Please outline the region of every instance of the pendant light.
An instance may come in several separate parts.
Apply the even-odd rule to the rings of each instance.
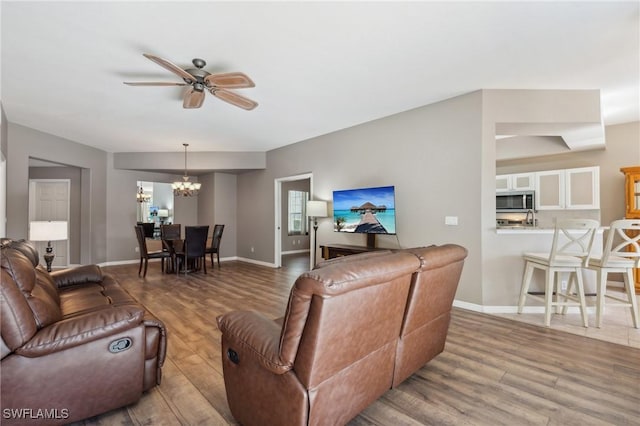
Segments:
[[[149,202],[151,197],[149,194],[145,194],[142,186],[140,186],[137,193],[136,194],[136,199],[138,203],[144,203]]]
[[[187,148],[190,144],[184,143],[183,144],[185,152],[185,167],[184,172],[183,181],[173,182],[172,186],[173,192],[175,196],[181,196],[185,197],[190,196],[197,196],[202,184],[198,182],[190,182],[187,173]]]

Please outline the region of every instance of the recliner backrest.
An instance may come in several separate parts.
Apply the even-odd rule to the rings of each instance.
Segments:
[[[400,334],[393,385],[395,387],[437,355],[443,351],[449,326],[452,306],[467,253],[466,248],[453,244],[408,249],[403,252],[414,254],[420,261],[420,267],[413,275]]]
[[[338,263],[302,274],[296,281],[292,289],[281,335],[280,352],[282,361],[293,363],[297,375],[305,386],[312,388],[337,372],[359,360],[388,343],[397,340],[401,325],[412,273],[419,267],[419,261],[415,256],[405,253],[394,253],[385,256],[382,262],[379,258],[368,258],[352,262]]]
[[[23,345],[32,338],[38,330],[62,319],[62,314],[59,303],[59,299],[53,293],[55,286],[46,272],[41,269],[34,268],[32,260],[21,251],[10,247],[2,247],[0,255],[1,274],[0,281],[0,286],[2,293],[0,312],[1,329],[2,339],[9,349],[13,351]]]

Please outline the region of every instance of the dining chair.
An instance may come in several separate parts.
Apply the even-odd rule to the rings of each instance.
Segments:
[[[210,255],[212,268],[214,268],[214,257],[213,259],[214,252],[217,256],[218,266],[220,269],[220,247],[221,239],[225,225],[221,224],[215,224],[212,237],[212,241],[210,246],[206,248],[206,253]]]
[[[601,257],[593,257],[589,259],[588,268],[597,272],[596,317],[596,326],[600,329],[604,312],[606,298],[619,302],[607,306],[626,307],[630,308],[634,328],[639,328],[639,322],[638,304],[635,294],[633,274],[633,268],[640,268],[640,220],[627,219],[625,220],[617,220],[611,223],[604,249]],[[624,287],[627,300],[607,293],[607,278],[609,273],[622,273],[624,281]]]
[[[194,269],[198,269],[201,260],[205,275],[206,273],[206,243],[209,227],[208,225],[204,226],[185,226],[185,238],[182,252],[175,251],[176,260],[182,261],[183,269],[186,275],[187,269],[187,264],[190,259],[193,259],[194,263]],[[176,273],[178,273],[178,268],[176,268]]]
[[[145,233],[144,229],[142,225],[135,225],[135,231],[139,246],[140,262],[138,275],[140,275],[142,270],[143,262],[144,264],[144,269],[143,278],[146,277],[147,270],[148,264],[149,259],[161,259],[161,269],[164,273],[165,268],[164,261],[165,259],[170,257],[170,254],[166,251],[162,250],[149,252],[147,249]]]
[[[151,222],[152,223],[144,222],[137,222],[137,225],[139,225],[143,227],[144,233],[145,238],[153,238],[154,236],[155,228],[155,224]]]
[[[176,268],[175,247],[176,243],[181,239],[181,224],[161,224],[160,227],[160,233],[163,246],[163,250],[169,252],[171,260],[171,266],[174,270]],[[165,269],[168,273],[169,268]]]
[[[181,238],[181,224],[164,224],[160,226],[161,240],[175,240]]]
[[[544,301],[545,313],[544,322],[546,326],[550,327],[551,313],[554,306],[558,309],[563,306],[563,314],[568,306],[579,306],[581,312],[584,327],[588,327],[587,311],[582,272],[588,264],[596,231],[599,226],[598,221],[587,219],[565,219],[556,221],[551,251],[547,253],[524,253],[525,266],[518,306],[518,314],[522,313],[526,298],[530,297]],[[541,269],[545,271],[545,280],[544,297],[529,293],[530,283],[535,269]],[[564,293],[561,287],[559,275],[563,273],[569,273],[569,284]],[[576,294],[571,294],[574,281],[577,287]],[[552,300],[555,293],[555,302]]]

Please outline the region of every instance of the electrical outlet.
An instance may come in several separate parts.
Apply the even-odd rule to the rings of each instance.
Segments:
[[[445,225],[453,226],[457,226],[458,224],[458,217],[456,216],[446,216],[445,219]]]
[[[134,249],[136,253],[139,253],[139,248],[137,245]]]
[[[253,245],[250,249],[252,253],[255,251]]]
[[[567,289],[567,282],[568,281],[565,280],[561,281],[561,289],[562,291],[566,291]]]

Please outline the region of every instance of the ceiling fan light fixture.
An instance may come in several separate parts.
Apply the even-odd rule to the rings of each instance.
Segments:
[[[172,188],[174,196],[181,196],[185,197],[192,196],[197,196],[201,187],[201,183],[197,182],[193,182],[189,181],[189,177],[187,174],[187,148],[189,144],[183,143],[185,151],[185,163],[184,176],[182,177],[183,181],[177,181],[172,183]]]
[[[191,86],[183,98],[183,108],[188,109],[200,108],[204,101],[204,95],[205,89],[223,101],[246,110],[251,110],[258,106],[258,103],[239,94],[233,92],[227,89],[238,89],[255,87],[254,82],[245,74],[241,72],[231,72],[212,74],[202,68],[207,64],[204,60],[197,58],[191,60],[196,68],[183,69],[165,59],[150,54],[144,53],[145,57],[181,78],[183,82],[178,83],[164,82],[125,82],[125,84],[133,86]]]

